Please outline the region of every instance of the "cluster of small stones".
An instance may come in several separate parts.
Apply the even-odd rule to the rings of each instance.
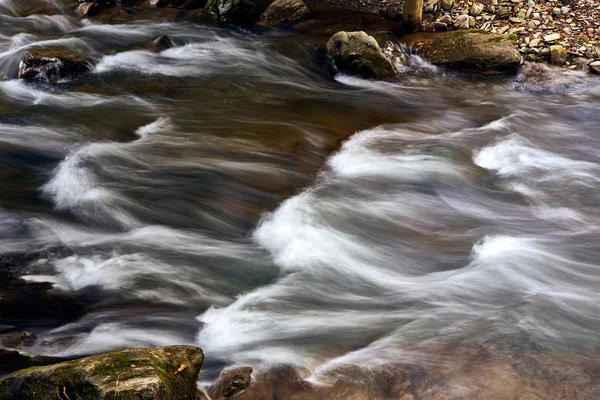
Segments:
[[[595,73],[600,73],[600,0],[482,0],[482,2],[473,2],[461,0],[425,0],[424,12],[432,17],[423,27],[427,30],[478,29],[497,34],[506,34],[513,40],[518,41],[519,50],[528,61],[548,61],[553,64],[573,69],[588,69]]]

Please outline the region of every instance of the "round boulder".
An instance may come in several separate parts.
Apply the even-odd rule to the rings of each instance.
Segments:
[[[359,75],[368,78],[390,78],[397,77],[399,73],[391,61],[382,50],[374,38],[361,31],[357,32],[348,32],[342,31],[333,35],[327,43],[327,48],[333,59],[338,70],[346,73]]]
[[[260,25],[271,26],[298,21],[307,17],[310,13],[309,9],[302,0],[275,0],[263,13],[260,17],[259,22]]]

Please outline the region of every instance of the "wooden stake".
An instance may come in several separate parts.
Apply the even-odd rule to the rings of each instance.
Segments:
[[[405,0],[403,19],[404,24],[403,29],[406,32],[412,32],[421,30],[422,16],[423,4],[423,0]]]

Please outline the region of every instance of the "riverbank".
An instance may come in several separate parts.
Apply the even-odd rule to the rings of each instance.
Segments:
[[[598,48],[599,31],[594,22],[598,11],[592,3],[585,1],[571,3],[564,5],[558,1],[543,2],[531,0],[504,2],[493,0],[481,3],[449,0],[429,0],[424,3],[423,31],[479,30],[514,41],[524,60],[531,62],[546,62],[571,69],[589,70],[594,73],[600,69],[600,52]],[[248,28],[257,24],[265,26],[260,17],[270,5],[280,13],[292,4],[306,9],[300,14],[281,15],[269,21],[268,26],[281,26],[295,29],[327,32],[332,35],[337,31],[346,30],[351,31],[364,30],[371,34],[402,32],[403,0],[375,1],[324,0],[311,0],[304,3],[300,0],[281,0],[275,3],[265,0],[255,1],[245,0],[241,3],[250,5],[239,12],[231,12],[227,15],[218,15],[215,1],[178,2],[174,0],[159,2],[133,1],[126,7],[121,7],[117,4],[95,2],[77,3],[74,7],[79,14],[101,23],[123,22],[134,18],[173,19],[208,22],[214,21],[241,25]],[[239,6],[232,4],[232,10]]]
[[[458,349],[405,349],[404,360],[368,368],[359,364],[340,364],[314,375],[308,370],[298,366],[282,364],[268,369],[257,369],[247,366],[228,368],[209,386],[197,387],[197,381],[205,358],[201,348],[189,346],[172,346],[163,348],[130,349],[104,354],[44,367],[30,368],[0,379],[0,400],[64,400],[73,399],[98,400],[130,399],[171,400],[371,400],[409,399],[436,400],[459,398],[466,400],[488,399],[493,400],[531,399],[594,400],[600,395],[599,372],[591,357],[586,361],[567,358],[560,354],[544,355],[533,352],[511,352],[492,346],[466,347]],[[434,366],[432,353],[437,353]]]

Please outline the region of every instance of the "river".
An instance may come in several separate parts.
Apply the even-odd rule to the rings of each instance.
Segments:
[[[348,76],[330,77],[320,50],[327,36],[289,31],[251,31],[200,24],[144,21],[106,25],[82,21],[64,14],[20,16],[13,0],[0,0],[0,227],[0,253],[33,252],[49,247],[58,248],[51,256],[23,264],[16,272],[30,282],[52,282],[54,292],[84,303],[84,313],[64,320],[31,316],[0,320],[2,330],[27,330],[35,339],[18,347],[24,354],[70,358],[128,347],[195,343],[203,348],[207,359],[200,380],[211,381],[224,366],[294,364],[316,371],[340,364],[380,365],[407,357],[407,349],[488,345],[585,359],[600,346],[600,266],[600,79],[578,72],[526,64],[518,77],[479,80],[442,71],[415,58],[398,82],[368,81]],[[94,60],[93,75],[83,81],[49,86],[22,82],[16,75],[24,50],[38,46],[65,46],[78,49]],[[159,35],[168,35],[176,46],[156,54],[137,47]]]

